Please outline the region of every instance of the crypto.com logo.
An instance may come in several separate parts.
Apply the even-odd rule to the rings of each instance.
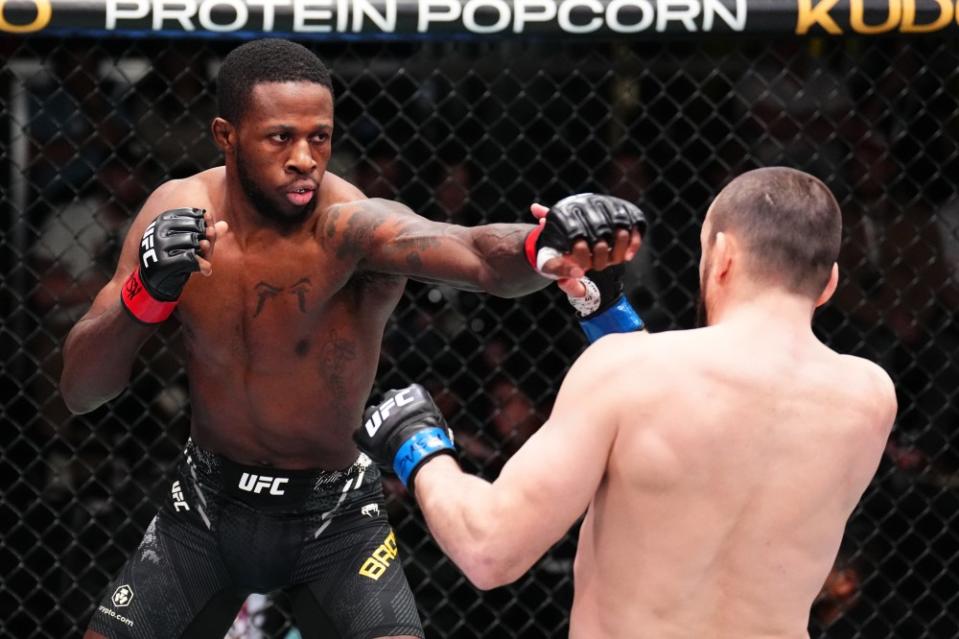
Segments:
[[[132,601],[134,594],[129,585],[124,584],[117,588],[112,597],[112,602],[115,607],[128,607]]]

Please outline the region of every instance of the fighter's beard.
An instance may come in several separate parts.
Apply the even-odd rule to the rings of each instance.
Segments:
[[[256,211],[263,217],[273,222],[286,227],[300,226],[313,212],[318,198],[316,193],[311,200],[297,211],[290,213],[285,212],[271,200],[252,178],[239,146],[235,155],[238,179],[245,195]]]

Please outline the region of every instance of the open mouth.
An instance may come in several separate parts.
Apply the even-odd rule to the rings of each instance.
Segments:
[[[287,199],[293,204],[297,206],[303,206],[310,202],[314,196],[315,190],[303,188],[302,188],[287,192]]]

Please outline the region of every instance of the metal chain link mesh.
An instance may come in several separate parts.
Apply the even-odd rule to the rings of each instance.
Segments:
[[[337,124],[332,171],[348,177],[369,195],[399,199],[430,218],[465,224],[527,220],[526,206],[590,189],[639,201],[652,222],[644,250],[629,269],[629,296],[654,330],[691,326],[695,320],[699,224],[711,197],[735,174],[754,166],[784,164],[814,172],[835,190],[844,210],[843,284],[834,301],[817,315],[816,330],[831,347],[879,361],[896,380],[900,401],[898,423],[875,481],[849,525],[842,550],[812,612],[812,637],[905,638],[959,636],[957,409],[959,273],[959,104],[959,56],[955,40],[712,40],[652,44],[521,42],[312,45],[335,74]],[[3,490],[0,500],[0,636],[78,637],[108,581],[138,543],[165,490],[188,429],[188,398],[176,327],[166,327],[142,349],[128,392],[89,416],[71,417],[57,393],[62,340],[113,271],[126,225],[149,192],[164,180],[219,163],[207,129],[215,110],[214,79],[219,61],[234,44],[221,42],[10,39],[0,45],[5,61],[0,77],[2,176],[0,375],[0,468]],[[458,435],[467,469],[490,477],[543,421],[562,376],[584,343],[555,289],[511,301],[412,283],[385,334],[379,389],[418,381],[431,388]],[[408,574],[430,637],[558,637],[566,634],[575,530],[512,587],[477,593],[431,541],[415,505],[390,483],[389,502]],[[260,616],[268,636],[285,637],[289,605],[280,593]],[[641,383],[646,370],[623,371]]]

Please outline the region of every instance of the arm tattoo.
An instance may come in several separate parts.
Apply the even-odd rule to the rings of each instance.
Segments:
[[[328,240],[334,237],[336,230],[336,226],[341,213],[340,209],[336,207],[333,207],[328,214],[325,230],[325,235]]]
[[[524,257],[524,242],[529,231],[527,227],[519,225],[487,225],[473,228],[473,241],[488,259],[495,259]]]
[[[433,222],[418,216],[407,207],[397,202],[374,199],[343,205],[342,214],[332,228],[334,235],[340,232],[336,255],[340,259],[350,259],[356,264],[363,262],[372,270],[402,275],[423,281],[445,282],[464,290],[485,291],[508,297],[525,294],[545,287],[550,282],[528,265],[524,253],[524,239],[534,227],[528,224],[493,224],[470,228]]]
[[[352,214],[349,218],[336,254],[337,258],[342,260],[349,259],[358,260],[366,256],[372,249],[375,231],[386,221],[387,216],[373,210],[369,207],[361,204],[353,208]]]
[[[529,265],[525,256],[524,244],[526,237],[533,227],[523,224],[491,224],[470,229],[470,235],[474,248],[484,261],[487,275],[487,290],[508,297],[523,295],[543,288],[551,282],[539,274]]]
[[[421,271],[423,266],[421,257],[420,257],[419,253],[414,251],[406,255],[406,262],[412,272],[417,272]]]
[[[441,240],[437,237],[425,236],[427,237],[415,237],[406,239],[400,238],[393,240],[391,249],[403,252],[405,250],[405,260],[407,265],[414,274],[422,271],[423,267],[423,262],[421,253],[441,246]]]

